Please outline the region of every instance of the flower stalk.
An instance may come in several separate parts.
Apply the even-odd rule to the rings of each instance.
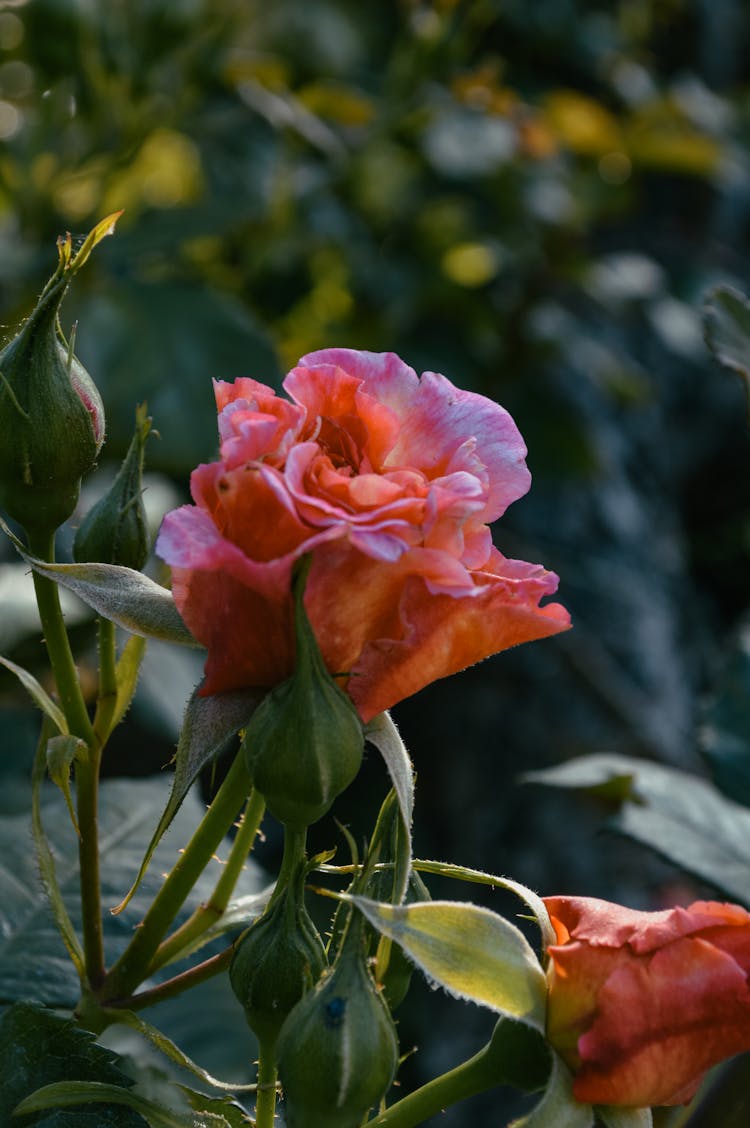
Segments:
[[[147,976],[149,967],[169,927],[220,843],[234,822],[242,799],[249,794],[251,783],[243,759],[240,753],[235,758],[216,795],[177,863],[172,869],[128,946],[109,972],[102,986],[100,997],[103,1003],[132,993]]]

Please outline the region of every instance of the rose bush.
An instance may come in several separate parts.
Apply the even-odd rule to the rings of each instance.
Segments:
[[[291,675],[294,659],[293,610],[290,585],[292,566],[303,554],[313,554],[304,603],[329,671],[339,676],[364,721],[435,680],[518,643],[554,634],[570,626],[567,611],[555,602],[540,607],[540,600],[557,589],[557,576],[540,566],[507,559],[492,545],[489,524],[530,487],[523,440],[507,411],[485,398],[456,388],[444,376],[426,372],[421,378],[395,355],[330,349],[305,356],[283,381],[288,400],[249,377],[214,385],[219,416],[220,460],[197,468],[190,481],[194,503],[166,515],[156,549],[172,567],[174,599],[191,632],[208,648],[204,694],[246,686],[271,687]]]
[[[750,914],[739,906],[706,901],[658,912],[642,912],[586,897],[545,897],[558,943],[550,947],[548,1037],[575,1072],[574,1095],[584,1103],[640,1107],[688,1103],[707,1069],[726,1058],[750,1048]]]

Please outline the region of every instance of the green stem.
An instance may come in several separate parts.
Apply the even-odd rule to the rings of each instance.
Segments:
[[[193,913],[174,933],[161,943],[148,969],[148,975],[185,954],[187,948],[223,915],[255,840],[265,809],[264,797],[254,789],[250,795],[243,816],[221,875],[209,899],[198,907]]]
[[[100,993],[101,1002],[131,994],[147,975],[147,970],[170,925],[235,819],[242,799],[249,794],[251,784],[241,750],[236,757],[226,777],[183,853],[169,874],[128,946],[110,971]]]
[[[259,1047],[259,1053],[256,1106],[255,1111],[255,1128],[273,1128],[275,1116],[277,1072],[275,1057],[275,1044],[267,1047],[262,1042]]]
[[[71,733],[84,741],[90,750],[88,756],[79,760],[76,766],[76,785],[81,903],[85,965],[88,983],[95,988],[102,980],[104,973],[104,956],[101,911],[98,829],[98,783],[99,761],[98,745],[82,693],[61,609],[57,584],[34,571],[33,579],[40,619],[61,705]],[[29,547],[32,554],[48,562],[54,562],[54,535],[39,537],[29,536]]]
[[[99,747],[103,748],[110,734],[117,704],[116,646],[115,623],[101,617],[98,622],[99,656],[99,689],[96,712],[93,725]]]
[[[110,1007],[136,1011],[141,1010],[178,995],[228,969],[234,953],[234,947],[231,946],[221,952],[182,973],[167,980],[157,986],[122,999],[112,1000]]]
[[[307,828],[299,829],[294,829],[284,824],[284,845],[282,861],[279,873],[268,908],[272,906],[284,890],[293,876],[300,862],[304,859],[307,834]]]
[[[447,1107],[496,1085],[496,1073],[491,1059],[485,1047],[478,1053],[449,1072],[434,1079],[397,1102],[384,1112],[367,1122],[367,1128],[412,1128],[437,1115]]]
[[[93,729],[82,693],[60,605],[58,587],[54,582],[34,571],[33,578],[37,603],[46,646],[56,683],[61,705],[71,733],[83,740],[92,748],[95,743]],[[29,547],[31,554],[49,563],[54,562],[54,536],[35,537],[29,534]]]

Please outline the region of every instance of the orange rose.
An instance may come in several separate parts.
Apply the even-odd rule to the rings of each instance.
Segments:
[[[195,503],[166,516],[156,547],[172,568],[174,599],[190,630],[208,649],[204,694],[248,686],[271,687],[289,676],[294,664],[293,611],[290,582],[294,562],[306,553],[312,556],[304,603],[328,669],[338,676],[365,721],[435,680],[517,643],[554,634],[570,626],[567,611],[556,603],[540,606],[540,600],[556,590],[557,577],[540,566],[506,559],[493,547],[488,525],[529,488],[524,444],[509,413],[484,397],[458,389],[441,375],[427,372],[420,378],[396,356],[335,349],[306,355],[283,383],[290,400],[251,379],[216,384],[221,460],[195,469],[191,483]]]
[[[655,912],[643,912],[585,897],[553,897],[544,899],[559,943],[549,948],[548,1038],[575,1072],[574,1093],[577,1100],[593,1104],[641,1107],[688,1103],[708,1069],[724,1059],[750,1048],[750,913],[737,905],[706,902]]]

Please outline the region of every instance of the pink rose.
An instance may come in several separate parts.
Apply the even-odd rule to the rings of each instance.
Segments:
[[[557,589],[557,577],[542,567],[506,559],[492,545],[489,524],[530,487],[524,443],[506,410],[479,395],[458,389],[440,374],[426,373],[420,378],[395,355],[330,349],[305,356],[283,381],[288,400],[250,378],[215,384],[222,458],[195,470],[190,484],[195,503],[166,515],[156,549],[172,567],[174,597],[187,626],[208,649],[204,694],[248,686],[271,687],[289,676],[295,663],[290,574],[299,556],[313,554],[305,595],[306,609],[330,672],[337,674],[365,721],[435,680],[518,643],[554,634],[569,627],[569,615],[559,603],[540,606],[540,600]]]
[[[548,1037],[575,1072],[574,1093],[578,1100],[593,1104],[641,1107],[688,1103],[709,1067],[750,1047],[750,913],[737,905],[706,902],[655,912],[641,912],[599,900],[582,897],[545,897],[558,943],[550,947]]]

